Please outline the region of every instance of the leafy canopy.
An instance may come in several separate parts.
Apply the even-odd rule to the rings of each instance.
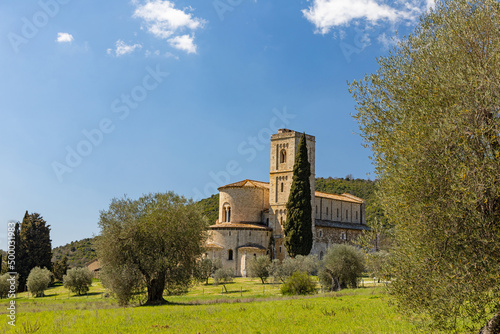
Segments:
[[[108,210],[101,212],[99,225],[101,229],[101,233],[96,242],[98,257],[103,268],[103,280],[118,296],[122,296],[121,303],[127,303],[132,294],[131,290],[138,286],[143,282],[147,289],[147,304],[164,303],[163,292],[172,293],[186,290],[191,281],[191,276],[195,268],[197,258],[202,254],[206,232],[207,223],[200,211],[192,202],[171,192],[145,195],[137,200],[133,200],[126,197],[122,199],[113,199]]]
[[[389,56],[378,59],[380,68],[377,72],[351,84],[351,91],[357,102],[357,118],[364,138],[373,151],[373,159],[379,179],[379,198],[389,222],[394,225],[393,273],[395,277],[391,289],[403,310],[430,314],[436,326],[449,329],[467,326],[476,328],[500,309],[500,195],[500,29],[500,3],[494,0],[438,0],[435,9],[424,15],[413,34],[402,40]]]

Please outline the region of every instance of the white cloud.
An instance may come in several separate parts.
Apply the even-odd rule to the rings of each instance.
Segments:
[[[58,32],[58,36],[56,41],[60,43],[69,43],[73,41],[74,39],[72,35],[68,33],[64,33],[60,32],[59,34]]]
[[[114,51],[115,55],[118,57],[131,53],[138,49],[142,48],[142,45],[138,44],[128,45],[123,41],[122,40],[118,40],[115,44],[116,48]],[[113,53],[113,49],[107,49],[107,54],[111,54]]]
[[[182,10],[174,8],[174,3],[170,1],[156,0],[148,0],[145,4],[141,4],[137,1],[132,2],[137,6],[135,11],[133,17],[143,19],[146,30],[158,38],[167,40],[169,44],[178,49],[183,50],[189,53],[196,53],[196,47],[193,35],[186,34],[178,35],[180,33],[187,31],[192,32],[202,27],[207,21],[193,16],[189,11],[194,11],[191,7],[186,8]]]
[[[177,36],[168,40],[169,44],[173,47],[177,49],[185,51],[188,53],[196,53],[196,49],[197,49],[196,45],[194,43],[194,37],[186,34],[187,35]]]
[[[418,0],[411,0],[403,2],[398,2],[400,7],[396,7],[396,3],[392,6],[385,4],[380,0],[313,0],[312,5],[307,9],[301,10],[306,19],[315,25],[317,33],[325,34],[335,27],[346,26],[356,21],[365,20],[372,24],[382,21],[387,21],[394,23],[404,20],[414,20],[424,11],[431,7],[435,0],[426,0],[424,4]]]
[[[396,37],[389,37],[384,33],[380,34],[377,39],[380,44],[382,44],[383,48],[386,50],[390,49],[392,47],[397,45],[400,40]]]

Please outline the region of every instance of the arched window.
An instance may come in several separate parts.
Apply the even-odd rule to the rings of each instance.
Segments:
[[[348,219],[348,210],[346,210],[346,219]]]
[[[227,202],[223,207],[224,213],[224,217],[223,222],[230,222],[231,220],[231,208],[229,204]]]
[[[229,250],[228,251],[228,260],[233,260],[233,250],[231,249]]]
[[[281,186],[281,192],[285,191],[284,190],[284,184],[282,181]]]
[[[358,220],[358,211],[355,212],[356,215],[355,216],[356,218],[354,219]]]
[[[285,163],[286,161],[286,150],[282,149],[284,150],[281,150],[280,155],[280,163]]]
[[[339,209],[337,207],[337,218],[339,218]]]
[[[328,206],[326,209],[326,214],[328,217]]]

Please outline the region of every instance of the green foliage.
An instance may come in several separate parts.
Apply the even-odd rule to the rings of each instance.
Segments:
[[[292,274],[281,286],[281,293],[284,295],[305,295],[312,294],[316,293],[315,284],[311,279],[311,278],[306,272],[298,271]]]
[[[214,274],[217,269],[222,268],[222,264],[221,260],[217,258],[213,260],[212,260],[208,258],[203,258],[197,262],[194,274],[194,276],[198,281],[207,283],[208,285],[208,279]]]
[[[64,276],[69,268],[68,263],[68,259],[65,255],[61,260],[55,262],[53,266],[53,273],[56,280],[62,281]]]
[[[321,267],[319,271],[319,277],[321,285],[325,288],[332,291],[338,290],[349,287],[355,288],[357,285],[358,279],[362,274],[364,270],[364,256],[362,251],[351,245],[340,244],[336,244],[328,250],[321,264]]]
[[[65,257],[67,257],[68,263],[69,268],[78,267],[84,267],[93,260],[97,259],[97,255],[94,244],[95,242],[95,238],[85,238],[78,241],[73,241],[63,246],[55,247],[53,250],[53,255],[52,260],[54,263],[61,260]]]
[[[52,278],[52,274],[47,268],[34,267],[30,272],[27,279],[27,283],[28,290],[33,296],[40,297],[44,297],[44,292],[48,287],[51,282]]]
[[[262,283],[263,284],[264,284],[266,279],[268,278],[270,274],[271,262],[269,258],[269,256],[263,255],[261,256],[255,257],[250,260],[248,264],[248,273],[250,277],[257,277],[261,279]]]
[[[46,268],[50,270],[52,266],[51,258],[52,256],[51,250],[50,229],[50,225],[46,225],[45,221],[40,214],[36,213],[29,214],[27,210],[20,227],[18,242],[16,245],[16,269],[20,276],[20,288],[23,289],[26,283],[27,278],[31,270],[36,267]]]
[[[10,291],[11,286],[11,282],[10,280],[11,278],[15,278],[15,284],[16,290],[17,290],[19,275],[13,276],[7,273],[6,273],[0,276],[0,298],[6,298],[8,295]]]
[[[366,254],[366,269],[370,276],[380,279],[386,280],[390,280],[392,276],[391,269],[391,255],[389,252],[381,250],[383,251],[371,252]]]
[[[273,277],[275,281],[279,281],[284,282],[295,272],[300,271],[305,272],[311,275],[316,273],[318,265],[318,260],[316,255],[311,255],[305,256],[299,255],[294,258],[287,258],[280,262],[278,259],[273,260],[270,267],[270,273]]]
[[[80,295],[84,294],[88,292],[89,288],[92,284],[92,274],[88,268],[82,268],[73,268],[67,271],[67,274],[63,276],[63,283],[64,287],[68,289],[72,292]]]
[[[308,255],[312,247],[313,238],[312,231],[312,218],[311,195],[310,176],[311,174],[305,134],[303,134],[298,145],[296,157],[293,170],[293,178],[288,201],[286,205],[287,215],[287,219],[283,226],[284,238],[284,245],[288,253],[292,258],[298,255]]]
[[[96,242],[99,260],[104,270],[105,280],[110,288],[116,289],[121,281],[107,275],[120,274],[128,277],[123,283],[124,286],[113,292],[125,297],[122,303],[127,303],[126,297],[132,295],[122,290],[144,283],[147,289],[147,304],[164,303],[163,294],[165,290],[170,294],[184,291],[191,282],[192,274],[196,265],[196,261],[202,253],[207,223],[197,206],[192,202],[171,192],[145,195],[137,200],[132,200],[126,197],[122,199],[113,199],[108,210],[101,212],[99,225],[101,229],[101,233]]]
[[[214,275],[214,285],[217,285],[221,283],[225,283],[232,282],[232,281],[234,277],[233,269],[229,268],[220,268],[215,271]]]
[[[476,329],[496,312],[500,311],[500,268],[498,261],[500,254],[500,146],[498,138],[500,131],[500,94],[500,3],[494,0],[445,0],[437,2],[436,8],[423,17],[412,35],[401,41],[389,56],[379,59],[380,69],[360,82],[353,82],[351,90],[358,104],[357,118],[364,138],[373,151],[373,158],[379,178],[379,198],[389,222],[395,226],[395,246],[393,250],[395,280],[390,286],[402,310],[431,315],[436,326],[452,330],[462,323],[471,323],[471,330]]]
[[[317,191],[335,194],[339,194],[348,193],[366,200],[373,198],[375,194],[376,181],[362,179],[342,178],[320,178],[315,179],[315,187]]]
[[[202,213],[202,215],[206,217],[211,225],[212,224],[213,224],[218,220],[219,216],[219,194],[215,194],[210,197],[199,201],[195,204],[201,209]]]
[[[132,300],[133,296],[142,294],[144,287],[142,275],[135,267],[125,264],[115,266],[106,266],[101,269],[100,274],[101,281],[103,286],[110,290],[117,300],[119,305],[122,306],[128,305],[131,300]]]

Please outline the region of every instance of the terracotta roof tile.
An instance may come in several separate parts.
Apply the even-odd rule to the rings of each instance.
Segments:
[[[254,180],[245,179],[245,180],[226,185],[219,187],[218,190],[225,188],[236,187],[253,187],[260,188],[269,189],[269,183],[267,182],[256,181]]]
[[[315,194],[316,197],[325,198],[343,201],[348,202],[356,203],[360,204],[364,203],[364,200],[349,194],[345,193],[341,195],[325,193],[323,192],[316,191]]]

